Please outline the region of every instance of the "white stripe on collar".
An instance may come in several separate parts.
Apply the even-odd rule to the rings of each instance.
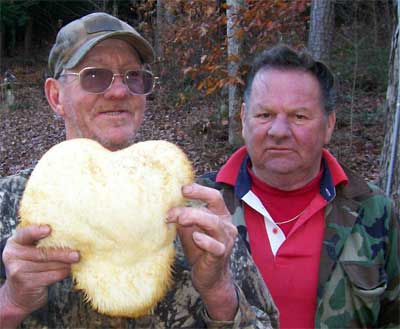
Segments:
[[[275,256],[278,250],[282,244],[286,239],[286,238],[283,232],[280,228],[274,221],[271,216],[263,205],[259,198],[250,190],[241,198],[248,206],[249,206],[259,213],[264,217],[264,222],[273,255]]]

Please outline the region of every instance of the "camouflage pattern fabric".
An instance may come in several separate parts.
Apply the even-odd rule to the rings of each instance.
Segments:
[[[235,283],[239,300],[239,309],[233,322],[212,321],[208,316],[198,294],[192,285],[190,267],[185,258],[179,240],[176,241],[177,254],[174,266],[174,286],[157,306],[152,314],[138,319],[114,318],[102,315],[94,311],[89,305],[84,302],[83,294],[73,288],[73,283],[70,277],[49,287],[48,302],[43,308],[31,314],[19,327],[24,328],[149,328],[261,328],[278,328],[278,314],[269,292],[265,286],[259,273],[240,237],[238,237],[232,255],[231,270]],[[6,239],[14,232],[17,224],[17,212],[19,203],[28,178],[32,170],[26,170],[17,175],[0,179],[0,240],[4,248]],[[0,285],[5,281],[4,265],[1,261],[1,270]]]
[[[326,224],[320,263],[317,308],[314,323],[315,328],[381,328],[385,327],[400,328],[400,222],[399,215],[394,212],[391,202],[376,186],[366,183],[343,166],[350,182],[345,186],[340,185],[336,189],[337,197],[325,208],[325,218]],[[249,249],[248,237],[243,214],[242,202],[234,194],[233,187],[225,184],[214,182],[215,174],[206,174],[201,180],[202,184],[219,189],[222,193],[229,210],[233,215],[233,220],[246,244]]]

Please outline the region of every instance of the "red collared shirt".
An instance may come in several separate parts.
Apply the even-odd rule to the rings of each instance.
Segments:
[[[254,184],[250,173],[246,173],[248,165],[247,153],[245,148],[241,148],[232,156],[218,174],[216,180],[235,186],[235,192],[244,202],[244,213],[252,255],[269,289],[280,312],[280,322],[282,328],[313,328],[317,297],[317,290],[320,256],[324,231],[324,207],[335,197],[335,185],[348,180],[337,160],[327,150],[323,151],[323,166],[321,176],[303,188],[295,191],[285,192],[266,186],[262,187],[258,186],[259,181]],[[284,220],[292,211],[287,209],[295,207],[294,215],[306,208],[303,214],[293,223],[291,228],[285,232],[274,222]],[[293,197],[297,194],[304,194],[299,197],[299,201],[295,206]],[[278,216],[279,208],[283,209],[284,217]]]

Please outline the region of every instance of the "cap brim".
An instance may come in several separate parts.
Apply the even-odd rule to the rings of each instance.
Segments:
[[[120,31],[116,32],[111,32],[106,34],[90,40],[83,44],[74,54],[64,66],[64,68],[70,69],[75,67],[85,56],[92,48],[100,42],[106,39],[112,38],[119,39],[125,41],[135,49],[140,57],[141,61],[145,63],[151,64],[154,60],[154,53],[153,49],[149,43],[143,38],[132,33],[128,32],[123,32]]]

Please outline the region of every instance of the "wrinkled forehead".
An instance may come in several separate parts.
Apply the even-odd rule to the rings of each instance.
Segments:
[[[321,107],[321,89],[318,80],[312,74],[305,70],[299,69],[280,69],[270,68],[259,70],[256,74],[253,81],[250,94],[247,100],[249,106],[262,107],[274,106],[290,108],[301,107],[307,108],[314,107]]]
[[[255,88],[267,90],[274,87],[278,88],[286,84],[286,86],[289,82],[291,86],[296,89],[305,92],[309,90],[317,93],[321,95],[321,88],[319,84],[318,79],[311,73],[305,69],[299,68],[289,68],[271,67],[265,66],[267,67],[260,68],[255,75],[252,85],[252,92]],[[287,90],[282,90],[283,93]]]

